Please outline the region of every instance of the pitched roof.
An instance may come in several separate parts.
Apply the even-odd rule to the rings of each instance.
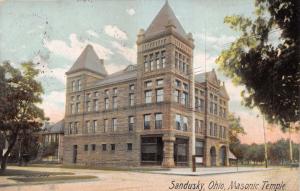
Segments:
[[[96,85],[105,85],[114,83],[127,81],[129,80],[136,79],[137,77],[137,70],[135,65],[129,65],[129,66],[125,68],[126,69],[114,73],[107,76],[99,81],[97,81]]]
[[[104,60],[100,60],[96,53],[91,45],[87,45],[81,54],[70,69],[67,73],[68,74],[82,70],[88,70],[104,76],[108,75],[107,74],[107,72],[104,66],[103,61]]]
[[[166,26],[171,25],[175,26],[175,31],[181,35],[185,37],[186,35],[186,33],[182,26],[176,17],[173,11],[168,2],[167,0],[164,6],[163,6],[152,22],[148,28],[145,33],[145,36],[149,35],[153,35],[157,34],[166,30]]]
[[[214,68],[212,71],[200,73],[196,75],[195,76],[195,81],[201,83],[205,82],[205,75],[206,73],[206,78],[207,78],[206,80],[217,85],[219,85],[219,81],[218,81]]]

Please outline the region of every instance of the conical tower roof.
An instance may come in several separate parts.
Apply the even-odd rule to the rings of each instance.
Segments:
[[[173,11],[168,2],[167,0],[164,6],[163,6],[148,28],[145,33],[145,36],[151,36],[157,34],[166,30],[166,26],[170,26],[171,25],[175,27],[175,30],[176,32],[184,37],[186,36],[186,33],[179,21],[176,17]]]
[[[81,54],[70,69],[67,73],[68,74],[80,71],[81,70],[86,70],[105,76],[107,75],[107,72],[104,66],[103,61],[104,60],[99,59],[99,58],[91,45],[87,45]]]

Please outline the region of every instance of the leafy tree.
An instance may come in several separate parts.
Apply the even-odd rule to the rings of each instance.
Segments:
[[[1,170],[3,171],[6,169],[7,159],[14,147],[19,137],[20,138],[22,134],[37,131],[42,124],[42,120],[45,120],[44,114],[43,110],[39,108],[36,104],[41,103],[42,101],[42,95],[43,91],[41,83],[35,80],[39,72],[34,66],[31,62],[23,63],[21,70],[15,68],[11,66],[9,62],[5,62],[0,64],[0,134],[2,134],[8,143],[8,147],[6,152],[1,154]]]
[[[243,158],[243,152],[244,148],[243,147],[240,143],[240,140],[238,139],[238,135],[241,135],[246,134],[243,127],[241,126],[239,117],[233,116],[235,115],[231,113],[228,115],[229,129],[229,147],[231,151],[236,157],[240,159]]]
[[[249,18],[237,15],[225,17],[224,22],[228,24],[231,28],[241,35],[236,41],[232,43],[228,49],[222,51],[221,55],[217,58],[217,63],[226,76],[230,77],[235,85],[245,85],[246,90],[242,92],[243,100],[243,104],[251,108],[258,107],[269,122],[280,124],[283,128],[290,127],[290,123],[295,122],[299,120],[300,114],[299,91],[299,81],[300,77],[299,62],[299,12],[300,9],[298,0],[255,0],[255,18]]]

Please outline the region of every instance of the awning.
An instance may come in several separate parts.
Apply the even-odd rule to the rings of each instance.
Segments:
[[[227,158],[235,160],[237,159],[235,155],[229,150],[229,157]]]

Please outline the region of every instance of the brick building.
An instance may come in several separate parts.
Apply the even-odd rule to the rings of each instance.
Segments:
[[[193,75],[193,52],[194,46],[192,34],[186,33],[167,2],[165,3],[146,31],[140,30],[137,37],[137,64],[129,66],[124,70],[108,75],[102,60],[98,58],[91,44],[87,46],[67,74],[64,150],[64,164],[107,166],[125,166],[158,165],[165,167],[171,167],[191,164],[192,156],[192,145],[195,144],[197,155],[201,156],[199,162],[205,166],[228,165],[228,146],[227,133],[228,123],[226,117],[229,99],[224,86],[218,79],[214,70],[210,72]],[[193,136],[192,130],[195,123],[195,136]]]

